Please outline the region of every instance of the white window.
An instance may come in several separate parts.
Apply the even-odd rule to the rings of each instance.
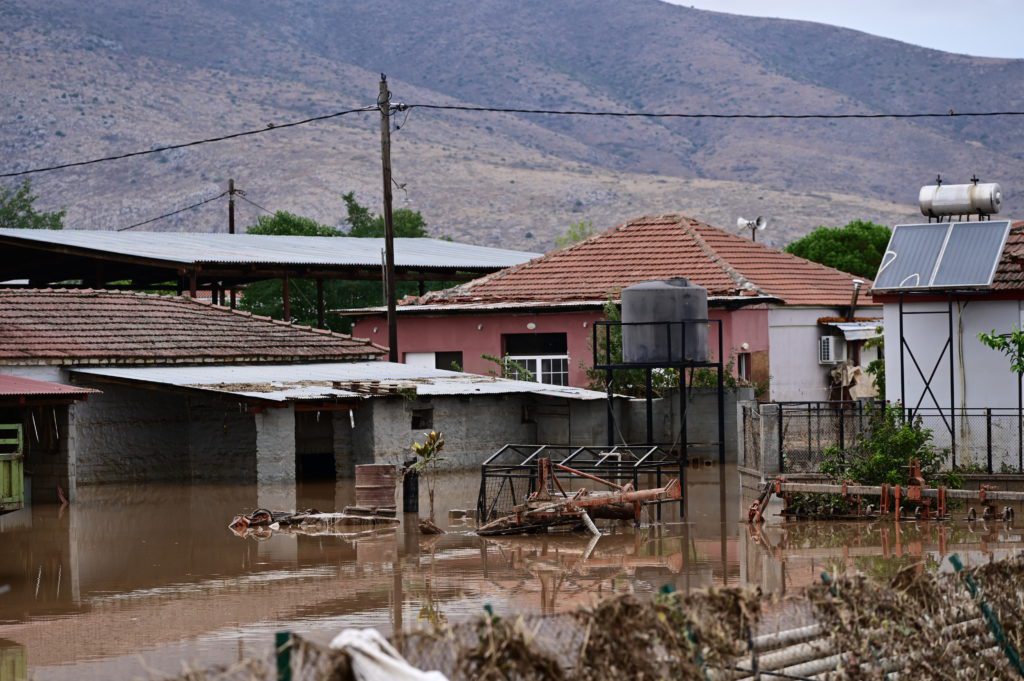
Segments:
[[[567,348],[567,333],[530,333],[528,334],[505,334],[502,338],[506,362],[506,376],[556,385],[568,385],[569,359]],[[528,371],[529,376],[523,374]]]
[[[569,363],[569,355],[557,356],[537,355],[533,356],[511,355],[507,357],[507,374],[509,378],[515,378],[521,380],[532,380],[543,383],[555,385],[568,385]],[[521,368],[530,374],[525,376],[518,370]]]

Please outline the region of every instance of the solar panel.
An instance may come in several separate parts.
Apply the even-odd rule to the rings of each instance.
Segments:
[[[895,227],[878,272],[874,281],[874,289],[894,289],[921,288],[929,286],[935,267],[943,248],[950,225],[943,223],[900,225]]]
[[[973,287],[990,285],[1000,258],[1010,227],[1010,221],[982,221],[980,222],[965,222],[953,224],[937,269],[931,283],[931,287]]]

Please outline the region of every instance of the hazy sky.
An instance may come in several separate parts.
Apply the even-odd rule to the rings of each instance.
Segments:
[[[954,52],[982,56],[1024,58],[1024,42],[1021,38],[1024,27],[1024,0],[846,0],[666,0],[672,3],[728,13],[806,20],[842,26],[923,46]]]

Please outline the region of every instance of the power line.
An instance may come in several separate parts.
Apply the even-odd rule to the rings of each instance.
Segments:
[[[263,211],[270,215],[274,215],[274,212],[269,210],[247,198],[244,193],[240,191],[236,191],[235,195],[242,200],[250,204],[258,209]]]
[[[908,119],[931,118],[970,117],[1024,116],[1024,111],[976,111],[958,112],[952,109],[944,113],[934,112],[906,113],[844,113],[837,114],[815,113],[798,114],[776,113],[761,114],[686,112],[639,112],[535,109],[462,105],[447,105],[414,103],[394,105],[393,110],[402,111],[414,108],[470,112],[514,113],[572,116],[642,118],[719,119]]]
[[[44,167],[40,167],[22,171],[4,173],[0,174],[0,178],[16,177],[30,174],[90,165],[104,162],[117,160],[228,140],[321,121],[361,112],[376,111],[377,106],[372,106],[346,110],[300,120],[278,124],[268,123],[266,127],[239,132],[144,150]]]
[[[157,221],[198,207],[226,196],[229,192],[225,191],[224,192],[196,203],[174,211],[122,228],[117,229],[118,232],[125,231]]]
[[[960,112],[950,109],[944,112],[892,113],[783,113],[749,114],[742,113],[601,111],[562,109],[545,109],[420,103],[404,104],[391,105],[388,112],[389,117],[393,112],[408,112],[415,108],[437,110],[469,112],[529,114],[566,116],[669,119],[770,120],[784,120],[915,119],[963,117],[1015,117],[1024,116],[1024,111],[1005,110],[993,111],[970,111]],[[0,173],[0,178],[7,178],[102,163],[228,140],[321,121],[356,113],[363,113],[378,110],[378,106],[372,105],[279,124],[270,123],[265,127],[127,153],[13,172]],[[404,122],[395,129],[404,127]]]

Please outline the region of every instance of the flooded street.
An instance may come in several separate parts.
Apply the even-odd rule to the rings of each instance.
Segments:
[[[488,603],[499,613],[559,611],[587,602],[595,595],[624,592],[653,593],[667,583],[682,591],[714,585],[752,584],[772,593],[793,592],[837,565],[882,575],[919,560],[943,570],[943,558],[956,551],[971,565],[1006,556],[1022,548],[1020,532],[1003,524],[830,523],[781,523],[773,516],[763,529],[745,525],[747,499],[741,499],[735,469],[702,468],[691,472],[687,484],[687,523],[678,523],[678,506],[663,506],[664,525],[634,528],[629,524],[604,523],[596,544],[585,534],[483,539],[472,533],[473,524],[447,520],[447,510],[475,508],[478,473],[448,474],[437,482],[438,521],[450,534],[426,538],[406,529],[353,537],[295,535],[280,532],[261,540],[237,537],[226,527],[234,515],[277,499],[305,509],[337,510],[355,501],[353,481],[270,490],[247,486],[160,485],[85,487],[71,507],[40,505],[0,518],[0,585],[11,589],[0,595],[0,660],[36,679],[146,679],[152,670],[175,672],[184,660],[198,664],[223,663],[267,650],[275,631],[287,629],[325,640],[347,627],[373,626],[383,631],[475,615]],[[426,513],[426,487],[421,483],[421,510]]]

